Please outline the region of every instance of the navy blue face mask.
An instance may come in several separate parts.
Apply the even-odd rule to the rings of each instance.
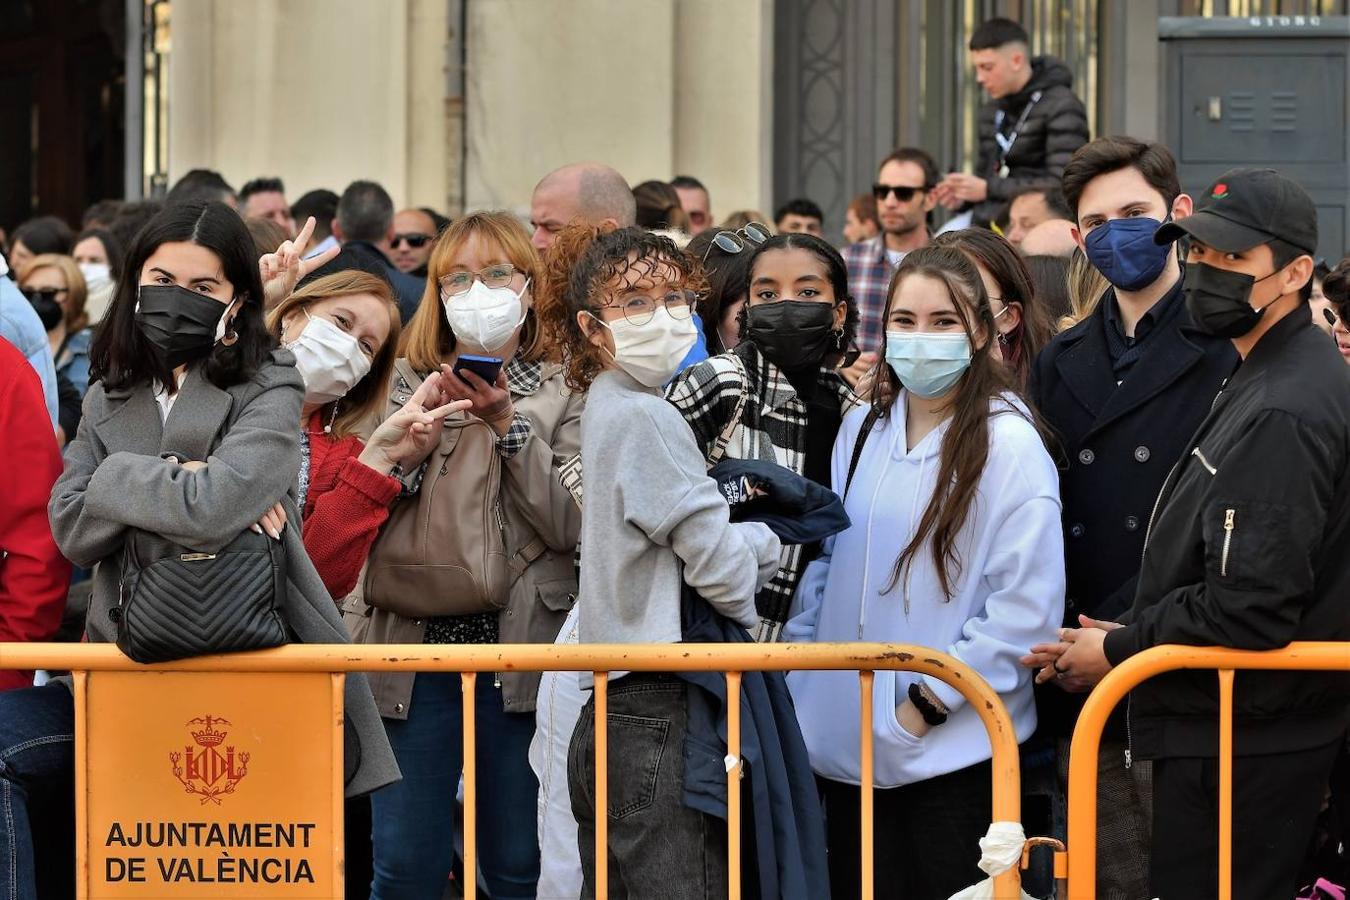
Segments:
[[[1154,242],[1153,234],[1163,223],[1155,219],[1141,216],[1108,220],[1091,231],[1084,240],[1086,256],[1096,269],[1117,289],[1131,292],[1141,290],[1156,281],[1165,267],[1172,249],[1172,244],[1159,245]]]

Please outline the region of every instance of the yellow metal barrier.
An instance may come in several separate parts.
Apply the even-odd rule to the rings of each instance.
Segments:
[[[1145,680],[1166,672],[1185,669],[1216,669],[1220,687],[1219,748],[1219,900],[1232,900],[1233,683],[1235,670],[1350,670],[1350,643],[1294,643],[1280,650],[1257,652],[1172,645],[1156,647],[1135,655],[1111,671],[1092,691],[1078,719],[1071,745],[1068,786],[1068,896],[1074,900],[1093,900],[1096,896],[1097,766],[1102,731],[1110,714],[1129,691]]]
[[[861,763],[862,897],[873,897],[873,795],[872,689],[875,671],[909,671],[939,678],[959,691],[975,709],[990,736],[992,751],[992,814],[995,821],[1020,822],[1020,777],[1018,747],[1012,721],[996,693],[975,671],[947,654],[916,646],[883,644],[465,645],[296,645],[252,653],[199,658],[152,666],[139,666],[108,644],[0,644],[0,669],[48,669],[94,672],[341,673],[356,671],[460,671],[467,697],[472,697],[476,673],[520,671],[595,671],[596,761],[596,897],[607,897],[607,671],[721,671],[728,675],[728,753],[739,761],[728,774],[728,845],[730,898],[739,900],[741,863],[740,740],[739,694],[741,673],[748,671],[858,670],[861,698]],[[464,703],[464,804],[465,898],[476,897],[476,784],[474,703]],[[1015,868],[996,879],[996,898],[1014,900],[1020,895],[1020,877]],[[76,797],[80,817],[85,816],[84,797]]]

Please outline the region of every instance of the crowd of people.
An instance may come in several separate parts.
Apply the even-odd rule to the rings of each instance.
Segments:
[[[189,171],[162,200],[94,203],[79,226],[43,215],[13,229],[0,262],[0,641],[110,641],[141,662],[299,642],[432,643],[895,642],[937,648],[971,667],[1000,695],[1021,745],[1027,795],[1046,798],[1043,827],[1062,836],[1069,740],[1088,691],[1129,656],[1165,643],[1271,650],[1296,640],[1350,641],[1350,260],[1320,261],[1316,209],[1303,187],[1272,169],[1234,169],[1190,197],[1166,146],[1119,135],[1093,139],[1063,64],[1031,55],[1021,27],[996,18],[969,42],[986,103],[975,171],[946,174],[924,148],[900,147],[880,161],[872,189],[850,202],[839,249],[826,237],[822,208],[806,198],[717,218],[708,188],[691,175],[633,185],[603,163],[568,164],[538,180],[527,224],[509,211],[472,212],[452,222],[431,208],[400,209],[374,180],[289,199],[280,178],[255,178],[236,192],[218,172]],[[464,694],[456,674],[380,673],[346,679],[348,896],[439,900],[453,872],[464,702],[477,710],[479,877],[493,899],[594,895],[594,708],[589,674],[505,672]],[[709,897],[727,891],[725,686],[692,673],[612,673],[609,697],[609,886],[616,896]],[[747,897],[858,897],[861,699],[853,672],[746,675]],[[1187,900],[1217,893],[1218,693],[1212,672],[1174,672],[1142,684],[1110,721],[1099,760],[1098,897]],[[1235,693],[1234,897],[1284,899],[1320,876],[1345,882],[1350,685],[1344,673],[1241,673]],[[877,674],[873,710],[876,895],[940,900],[981,879],[979,844],[990,824],[990,743],[977,711],[944,680],[901,672]],[[73,870],[73,700],[65,679],[0,671],[0,892],[20,900],[63,896]],[[144,575],[195,563],[233,588],[187,599]]]

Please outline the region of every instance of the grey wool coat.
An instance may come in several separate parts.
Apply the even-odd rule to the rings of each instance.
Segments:
[[[117,633],[108,611],[118,604],[123,539],[130,526],[152,532],[180,544],[210,553],[223,547],[281,498],[289,522],[282,533],[288,572],[283,614],[296,642],[349,643],[336,606],[305,552],[293,492],[300,460],[298,424],[304,388],[290,352],[278,350],[250,381],[223,390],[210,383],[197,367],[190,369],[164,424],[150,384],[106,392],[100,382],[89,387],[79,431],[65,452],[65,470],[54,487],[49,507],[52,530],[61,551],[77,565],[96,568],[86,630],[90,642],[114,642]],[[364,794],[397,780],[400,775],[364,674],[350,673],[345,681],[347,795]],[[192,473],[162,458],[166,455],[207,462],[207,469]]]

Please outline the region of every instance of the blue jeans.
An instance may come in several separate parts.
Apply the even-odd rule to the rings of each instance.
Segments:
[[[74,729],[74,709],[72,693],[59,683],[42,687],[0,692],[0,896],[8,900],[37,900],[38,894],[34,833],[38,833],[38,843],[65,865],[63,874],[68,878],[74,874],[74,851],[63,839],[59,847],[48,846],[47,829],[33,827],[33,819],[45,814],[50,818],[69,818],[73,811]],[[52,897],[54,890],[44,890],[43,896]]]
[[[462,765],[462,691],[458,673],[417,673],[409,715],[406,721],[386,719],[384,725],[404,778],[372,795],[374,871],[371,900],[439,900],[444,895],[454,856],[455,801]],[[490,673],[483,673],[477,678],[476,703],[479,864],[493,900],[534,898],[539,874],[539,854],[536,825],[538,784],[526,757],[535,726],[533,714],[505,713],[500,689],[495,688]]]

